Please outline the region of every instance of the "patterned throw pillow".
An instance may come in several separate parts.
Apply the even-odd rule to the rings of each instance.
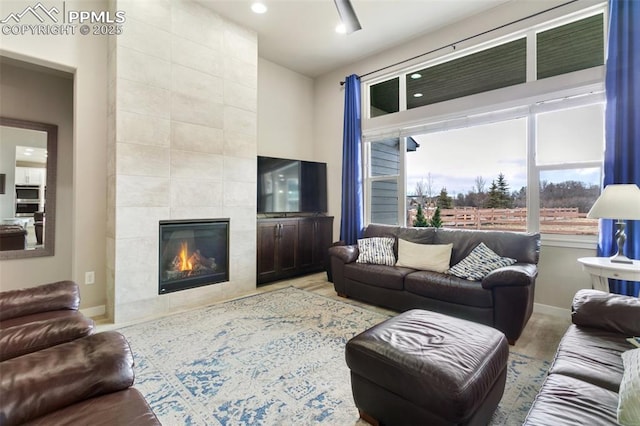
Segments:
[[[474,248],[470,254],[458,263],[449,269],[449,273],[455,276],[472,281],[480,281],[493,270],[516,263],[516,259],[500,256],[494,252],[483,243],[481,243]]]
[[[617,412],[617,419],[620,424],[625,426],[640,425],[640,348],[624,352],[622,355],[624,370],[622,379],[619,390],[619,398]]]
[[[359,255],[356,261],[358,263],[380,264],[383,265],[393,266],[396,261],[393,250],[394,238],[388,237],[373,237],[371,238],[358,239],[358,243]]]

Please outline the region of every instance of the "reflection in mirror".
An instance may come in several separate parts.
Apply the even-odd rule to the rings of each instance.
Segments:
[[[30,257],[49,256],[54,255],[57,131],[57,126],[48,124],[0,117],[0,174],[4,175],[4,193],[0,192],[0,259],[10,259]]]

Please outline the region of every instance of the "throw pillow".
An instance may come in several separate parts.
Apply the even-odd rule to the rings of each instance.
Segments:
[[[399,238],[398,243],[398,260],[395,266],[401,266],[415,269],[432,271],[444,273],[449,269],[453,244],[421,244],[413,243]]]
[[[449,269],[449,273],[455,276],[472,281],[480,281],[493,270],[516,263],[516,259],[500,256],[494,252],[483,243],[479,243],[470,254],[458,263]]]
[[[617,419],[619,423],[625,426],[640,425],[640,348],[624,352],[622,355],[624,371],[619,390],[619,398],[617,412]]]
[[[392,266],[395,264],[395,258],[393,250],[394,238],[388,237],[372,237],[358,240],[359,255],[355,262],[360,263],[378,264]]]

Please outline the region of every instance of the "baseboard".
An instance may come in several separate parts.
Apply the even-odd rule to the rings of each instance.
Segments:
[[[98,306],[90,307],[82,309],[80,309],[80,312],[86,316],[89,317],[93,318],[103,316],[106,314],[106,306],[104,305],[100,305]]]
[[[538,303],[534,303],[534,312],[543,314],[550,315],[557,317],[568,318],[571,314],[569,309],[548,305]]]

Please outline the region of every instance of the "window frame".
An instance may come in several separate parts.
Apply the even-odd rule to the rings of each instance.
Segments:
[[[535,162],[535,113],[584,105],[596,99],[604,100],[604,65],[585,69],[543,79],[536,81],[536,45],[537,33],[599,14],[603,14],[604,46],[607,46],[607,32],[608,12],[606,4],[598,4],[551,19],[508,33],[504,30],[497,31],[493,39],[479,37],[475,43],[461,43],[460,48],[433,55],[427,60],[363,81],[362,122],[363,164],[368,164],[369,153],[368,144],[388,137],[398,137],[402,140],[413,134],[464,127],[526,116],[527,120],[526,152],[527,156],[527,206],[537,206],[527,209],[527,231],[536,232],[539,228],[539,179],[541,170],[547,170],[549,166],[538,166]],[[406,81],[407,75],[420,69],[495,46],[524,36],[527,40],[527,78],[526,83],[406,110]],[[376,84],[399,76],[399,112],[370,118],[369,85]],[[554,234],[542,234],[542,243],[562,247],[593,248],[597,242],[597,236]],[[370,181],[369,168],[365,167],[364,179],[365,207],[365,224],[370,224]],[[406,200],[406,145],[405,141],[398,184]],[[405,211],[406,201],[398,203],[400,223],[407,225]],[[603,175],[603,163],[583,163],[579,167],[599,167]],[[565,163],[562,167],[575,168],[576,163]],[[568,102],[560,107],[559,99]],[[557,170],[560,165],[552,165]],[[385,180],[390,178],[375,176]]]

